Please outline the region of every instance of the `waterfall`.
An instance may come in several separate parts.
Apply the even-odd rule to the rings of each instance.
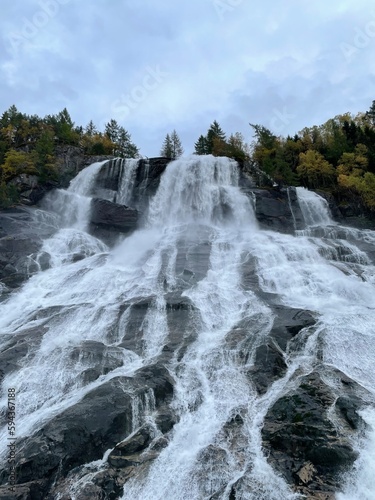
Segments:
[[[70,228],[76,228],[77,230],[86,231],[89,217],[92,190],[94,186],[95,179],[100,169],[106,161],[94,163],[84,169],[72,180],[68,189],[58,189],[49,194],[44,201],[44,207],[57,213],[60,218],[60,225]]]
[[[369,394],[363,405],[363,418],[369,428],[352,436],[360,455],[353,469],[344,476],[340,500],[371,500],[374,473],[374,409],[375,391],[374,358],[375,267],[371,255],[375,242],[375,232],[345,228],[332,222],[327,202],[316,194],[297,187],[298,198],[308,228],[293,235],[259,230],[251,198],[241,191],[238,166],[232,159],[196,155],[170,162],[161,178],[158,190],[149,203],[143,226],[111,249],[88,232],[88,209],[96,178],[102,164],[95,164],[81,172],[66,190],[58,190],[47,199],[47,206],[57,214],[58,231],[44,242],[43,251],[51,255],[52,268],[36,274],[0,306],[0,352],[12,347],[17,339],[30,339],[29,349],[4,378],[3,386],[17,389],[17,439],[21,441],[33,435],[100,388],[108,388],[108,383],[120,380],[122,398],[131,398],[128,430],[119,428],[120,442],[147,422],[164,445],[150,449],[151,457],[131,470],[121,493],[123,500],[230,500],[290,500],[301,498],[272,466],[262,440],[262,429],[269,411],[278,400],[299,386],[300,381],[315,370],[338,369]],[[158,410],[165,414],[167,405],[148,385],[140,397],[137,384],[139,371],[165,365],[174,384],[173,397],[167,406],[175,421],[172,430],[160,432]],[[108,469],[108,447],[96,459],[71,472],[63,492],[78,500]],[[316,320],[314,326],[304,328],[283,346],[274,343],[277,310],[309,311]],[[279,378],[267,380],[267,386],[260,394],[254,381],[258,348],[267,345],[277,349],[286,368]],[[137,161],[123,160],[116,202],[128,203],[135,187]],[[5,458],[7,429],[0,430],[0,457]],[[324,380],[338,398],[339,390],[328,376]],[[5,408],[5,392],[0,403]]]
[[[304,219],[307,226],[323,226],[330,225],[334,224],[329,211],[328,203],[325,199],[313,192],[306,189],[302,187],[296,187],[297,194]]]
[[[126,205],[130,204],[136,176],[137,168],[139,161],[138,159],[120,159],[121,171],[121,175],[120,179],[118,192],[115,198],[116,203]]]

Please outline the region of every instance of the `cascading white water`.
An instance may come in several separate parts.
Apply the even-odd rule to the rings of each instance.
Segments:
[[[118,192],[115,198],[116,203],[126,205],[130,203],[135,181],[137,167],[139,163],[139,159],[120,159],[121,165],[121,175]]]
[[[306,189],[302,187],[298,187],[296,188],[301,210],[307,226],[320,226],[333,225],[334,223],[331,217],[327,201],[323,198],[315,193]]]
[[[178,419],[167,445],[146,472],[134,476],[124,485],[124,500],[203,500],[212,497],[229,500],[232,485],[236,483],[236,500],[290,500],[297,497],[281,477],[269,465],[262,449],[261,429],[266,412],[292,386],[295,373],[309,373],[316,362],[318,340],[324,362],[341,370],[375,395],[374,356],[375,269],[365,251],[355,246],[358,241],[371,246],[375,240],[372,231],[350,230],[350,243],[346,241],[347,233],[332,222],[326,202],[316,194],[297,189],[304,217],[312,231],[291,236],[258,230],[251,202],[239,189],[237,164],[230,159],[194,156],[170,163],[150,204],[145,227],[132,234],[111,251],[102,243],[85,232],[87,215],[76,218],[77,206],[62,222],[63,228],[44,243],[44,250],[52,255],[53,268],[33,276],[20,291],[0,306],[1,343],[5,346],[13,336],[34,327],[47,326],[48,330],[17,369],[6,377],[5,386],[18,388],[18,438],[31,434],[56,415],[77,402],[89,391],[116,376],[132,376],[139,367],[154,363],[159,358],[170,334],[167,309],[168,295],[180,293],[192,306],[192,341],[181,356],[173,355],[167,366],[175,381],[173,407]],[[253,366],[255,350],[269,334],[273,323],[272,312],[262,298],[242,282],[243,265],[253,257],[261,290],[277,294],[283,304],[313,311],[319,319],[317,330],[299,351],[286,355],[288,367],[286,374],[271,385],[264,395],[259,396],[245,374]],[[362,451],[355,471],[349,476],[343,500],[370,500],[374,462],[374,441],[370,431],[368,439],[358,445]],[[117,367],[93,381],[86,382],[82,375],[91,366],[88,360],[73,361],[72,353],[90,339],[99,342],[121,359]],[[122,305],[146,297],[150,304],[141,326],[142,344],[137,354],[120,345],[130,326],[129,309],[121,310]],[[62,198],[86,205],[98,166],[83,171]],[[150,404],[134,408],[133,425],[140,425],[145,417],[152,420],[154,407]],[[226,424],[239,414],[243,420],[238,443],[226,430]],[[122,174],[130,180],[122,188],[121,201],[126,204],[135,170],[130,169]],[[235,342],[230,340],[244,321],[253,326]],[[73,498],[80,493],[80,481],[72,490]],[[365,419],[372,427],[373,417],[369,409]],[[95,471],[105,466],[105,459],[94,466]],[[196,276],[191,285],[183,276]],[[92,479],[90,475],[82,479],[82,486]],[[206,254],[208,269],[201,263]],[[0,443],[6,442],[3,429]],[[313,234],[319,227],[323,234]],[[245,345],[247,357],[241,356]]]
[[[64,227],[73,228],[82,231],[86,231],[88,222],[91,200],[91,192],[93,188],[96,176],[105,161],[94,163],[80,172],[71,182],[67,190],[61,189],[54,191],[48,195],[45,202],[46,208],[52,210],[58,214],[61,220],[60,225]]]

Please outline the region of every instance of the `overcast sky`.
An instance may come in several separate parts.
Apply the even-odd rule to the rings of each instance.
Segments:
[[[293,134],[304,127],[322,123],[329,118],[347,111],[367,111],[375,97],[375,4],[372,0],[176,0],[18,0],[1,2],[0,81],[0,113],[14,103],[23,113],[43,115],[56,113],[66,107],[77,125],[86,125],[91,118],[101,131],[109,119],[114,118],[128,130],[144,156],[157,156],[166,133],[176,129],[182,140],[186,153],[192,152],[196,140],[216,118],[227,134],[240,131],[248,142],[252,136],[249,122],[263,124],[278,135]]]

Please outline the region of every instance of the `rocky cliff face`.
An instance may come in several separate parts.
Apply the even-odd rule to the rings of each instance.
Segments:
[[[218,390],[217,413],[221,413],[228,365],[238,370],[230,388],[234,394],[239,383],[244,392],[223,421],[213,442],[202,448],[197,460],[203,468],[195,470],[194,482],[201,484],[212,473],[212,489],[200,491],[198,498],[223,499],[252,498],[268,489],[254,480],[256,465],[250,457],[260,452],[294,492],[315,500],[332,499],[342,486],[342,477],[358,457],[353,442],[366,426],[359,413],[365,402],[373,401],[370,393],[340,370],[324,362],[322,332],[318,311],[292,306],[272,281],[274,274],[281,274],[288,256],[298,267],[302,259],[293,236],[303,229],[309,238],[318,239],[322,230],[324,244],[318,250],[339,268],[352,259],[354,270],[360,269],[349,247],[339,246],[348,235],[340,228],[331,247],[325,228],[307,228],[295,188],[259,188],[252,177],[241,171],[236,196],[228,200],[230,188],[213,191],[213,204],[221,195],[227,211],[220,211],[235,227],[234,213],[241,215],[251,206],[261,232],[246,220],[253,238],[267,234],[263,253],[252,254],[251,245],[233,265],[227,279],[220,281],[221,269],[228,265],[230,238],[223,243],[211,238],[215,225],[192,224],[190,232],[173,235],[173,243],[155,240],[165,250],[153,257],[155,233],[140,234],[134,242],[141,259],[139,266],[146,275],[141,287],[139,275],[128,274],[128,260],[117,270],[109,258],[108,249],[88,235],[64,233],[66,260],[62,275],[69,268],[65,282],[57,272],[44,281],[41,272],[52,266],[48,249],[57,244],[53,237],[50,247],[43,247],[43,241],[60,233],[57,217],[31,206],[0,212],[0,300],[8,300],[31,276],[42,276],[37,286],[47,290],[42,300],[0,345],[0,375],[17,377],[32,359],[43,370],[44,357],[38,357],[43,342],[47,353],[51,337],[58,346],[58,352],[52,351],[57,369],[65,365],[65,371],[53,387],[63,395],[77,385],[81,390],[62,411],[50,394],[55,409],[48,418],[17,441],[17,497],[9,496],[6,467],[0,474],[0,497],[30,499],[120,499],[124,485],[142,483],[179,431],[187,414],[196,416],[205,404],[205,384],[211,384],[211,398]],[[124,161],[110,160],[100,168],[90,188],[91,204],[87,230],[110,246],[136,230],[144,220],[151,199],[157,191],[169,161],[163,158],[138,161],[127,181],[132,190],[123,190]],[[242,309],[211,353],[210,344],[225,326],[227,301],[233,306],[245,297],[250,301],[248,316],[241,317]],[[255,451],[249,444],[249,430],[258,416],[251,414],[248,397],[257,402],[264,421],[257,434],[262,446]],[[259,261],[277,243],[286,256],[278,265],[272,258],[262,275]],[[193,349],[201,323],[210,334],[203,345],[203,363]],[[215,314],[204,316],[194,295],[201,293],[201,300],[220,304]],[[63,345],[63,338],[84,328],[86,321],[90,325],[82,339]],[[193,197],[191,183],[181,193],[194,207],[205,200]],[[138,263],[128,248],[121,246],[111,259],[124,255]],[[368,241],[361,241],[369,261],[360,255],[366,265],[374,258]],[[234,266],[241,268],[238,288],[231,284]],[[186,387],[189,372],[193,381],[185,398],[177,398]],[[234,200],[244,195],[242,210],[234,212]],[[161,329],[165,333],[158,351],[155,346]],[[239,466],[229,479],[232,461]],[[190,423],[200,429],[198,417]],[[306,356],[307,366],[296,362]],[[83,245],[92,245],[85,255]],[[97,328],[101,335],[90,335]],[[313,253],[313,244],[305,248]],[[305,280],[311,269],[305,268]],[[83,290],[77,286],[84,279]]]
[[[20,175],[12,180],[11,182],[17,189],[19,193],[21,203],[25,205],[35,205],[41,201],[45,194],[52,190],[60,187],[64,188],[68,186],[70,181],[84,168],[93,163],[111,159],[114,157],[104,155],[100,156],[84,155],[80,147],[72,146],[58,146],[55,151],[56,159],[55,167],[56,171],[56,180],[44,182],[40,182],[37,176],[24,174]]]

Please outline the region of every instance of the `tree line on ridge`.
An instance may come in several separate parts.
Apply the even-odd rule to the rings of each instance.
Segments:
[[[293,136],[279,137],[263,125],[251,124],[254,139],[248,144],[241,133],[237,132],[227,135],[215,119],[205,134],[201,134],[194,145],[194,154],[202,155],[226,156],[235,159],[242,165],[248,163],[265,172],[280,185],[301,185],[314,190],[322,190],[332,193],[340,203],[355,197],[361,202],[365,210],[375,215],[375,100],[369,110],[355,115],[347,113],[335,117],[318,126],[307,127]],[[18,202],[18,194],[13,179],[22,174],[36,175],[41,184],[51,181],[58,181],[58,172],[56,168],[56,151],[58,146],[76,146],[86,155],[110,155],[126,158],[140,158],[140,150],[132,140],[129,132],[114,119],[105,124],[104,131],[99,131],[91,120],[86,127],[75,125],[66,108],[55,115],[48,115],[43,118],[22,113],[13,105],[0,116],[0,208]],[[184,151],[178,133],[174,130],[166,135],[159,154],[172,160],[181,157]]]

